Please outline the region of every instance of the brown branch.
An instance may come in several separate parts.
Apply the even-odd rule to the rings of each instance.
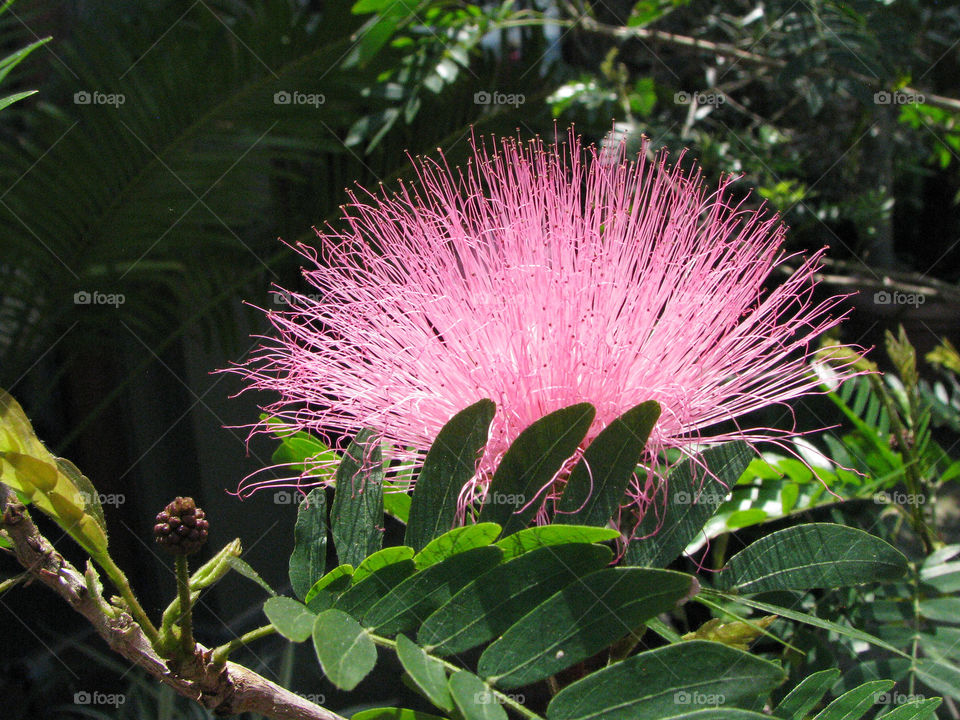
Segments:
[[[559,22],[572,28],[578,25],[588,31],[621,39],[631,39],[654,40],[673,45],[696,49],[712,54],[732,58],[750,64],[780,69],[787,65],[787,61],[742,49],[730,44],[715,42],[645,27],[618,26],[601,23],[585,15],[576,20]],[[905,94],[922,95],[926,104],[955,112],[960,112],[960,99],[943,96],[909,86],[902,86],[897,90]],[[852,79],[879,90],[890,90],[882,80],[857,73],[849,73]]]
[[[32,578],[47,585],[88,621],[112,650],[184,696],[192,699],[219,715],[253,712],[278,720],[346,720],[342,717],[270,681],[246,667],[229,661],[222,665],[211,662],[211,651],[198,645],[198,653],[194,661],[176,666],[163,660],[156,652],[140,627],[123,608],[110,604],[103,596],[98,576],[90,563],[83,575],[41,535],[24,507],[6,487],[0,484],[0,506],[3,510],[0,525],[13,543],[15,556]]]

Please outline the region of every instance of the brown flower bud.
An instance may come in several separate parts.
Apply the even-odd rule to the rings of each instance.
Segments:
[[[156,523],[154,527],[155,541],[173,554],[190,555],[198,551],[207,540],[209,525],[204,512],[191,497],[177,497],[156,516]]]

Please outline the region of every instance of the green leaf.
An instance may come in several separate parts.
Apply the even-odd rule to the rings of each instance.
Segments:
[[[623,500],[628,484],[640,461],[649,435],[660,415],[660,405],[654,401],[648,401],[634,407],[611,422],[590,444],[572,471],[556,511],[556,523],[567,524],[604,526],[611,519]]]
[[[356,584],[363,580],[375,571],[392,564],[399,563],[405,560],[411,560],[415,554],[412,548],[404,546],[385,547],[363,560],[353,573],[352,582]]]
[[[941,660],[936,660],[924,658],[916,662],[914,669],[916,676],[933,689],[956,698],[960,698],[960,669],[954,665]]]
[[[418,643],[434,654],[442,655],[462,652],[497,637],[543,600],[583,575],[603,567],[611,560],[612,552],[606,547],[587,544],[566,544],[539,548],[492,569],[474,580],[426,619],[417,637]]]
[[[377,708],[365,710],[357,713],[351,716],[351,720],[447,720],[449,719],[418,711],[400,708],[389,707],[387,708]]]
[[[352,565],[345,564],[337,567],[324,575],[311,587],[304,600],[315,613],[331,607],[336,597],[350,587],[353,571]]]
[[[554,697],[547,709],[547,720],[658,720],[717,705],[734,706],[750,703],[764,697],[786,678],[784,671],[775,664],[750,654],[719,643],[692,640],[644,652],[609,666],[569,685]]]
[[[391,483],[385,483],[385,488],[383,498],[384,508],[384,512],[403,523],[408,523],[409,514],[412,501],[411,496],[404,491],[395,488],[391,488]]]
[[[448,689],[446,672],[443,664],[434,658],[429,657],[417,644],[401,634],[397,636],[397,655],[402,665],[416,685],[435,706],[449,712],[453,711],[454,705]]]
[[[905,652],[880,638],[855,628],[838,624],[813,615],[734,594],[717,593],[704,590],[705,596],[715,596],[722,599],[736,602],[758,610],[774,614],[819,628],[836,632],[840,635],[871,644],[903,657],[909,657]]]
[[[0,99],[0,111],[11,105],[38,92],[37,90],[30,90],[17,93],[1,98]]]
[[[498,564],[501,558],[501,551],[493,545],[473,549],[453,556],[405,580],[381,599],[364,615],[363,622],[365,626],[373,628],[380,634],[393,634],[419,625],[423,619],[449,600],[452,596],[473,579]]]
[[[85,503],[85,512],[93,516],[104,531],[107,530],[105,518],[100,499],[100,495],[90,480],[70,461],[64,458],[56,458],[57,469],[70,480],[79,491]]]
[[[877,702],[877,696],[893,687],[895,682],[886,680],[878,680],[866,683],[845,693],[833,701],[817,715],[814,720],[857,720]]]
[[[639,568],[608,568],[587,575],[551,596],[511,627],[480,656],[478,673],[492,683],[508,689],[538,681],[591,656],[627,634],[650,618],[674,608],[693,589],[694,577],[677,572]]]
[[[931,698],[931,699],[911,701],[897,707],[887,714],[882,716],[882,720],[925,720],[930,717],[934,717],[933,712],[942,702],[940,698]]]
[[[368,610],[390,591],[409,577],[413,575],[416,569],[412,560],[408,559],[379,568],[351,587],[336,600],[333,606],[338,609],[350,614],[359,620],[363,617]]]
[[[813,674],[805,678],[785,696],[773,712],[773,715],[784,720],[803,720],[824,695],[836,682],[841,672],[837,669],[828,669]]]
[[[431,541],[453,527],[459,493],[468,480],[475,474],[478,456],[486,442],[496,407],[492,400],[484,399],[459,412],[443,427],[430,448],[418,477],[412,499],[404,543],[420,551]]]
[[[289,576],[294,593],[301,599],[305,599],[307,594],[316,582],[324,574],[327,541],[326,522],[326,499],[324,489],[319,487],[311,490],[299,507],[294,531],[295,545],[289,560]]]
[[[595,409],[588,403],[581,403],[549,414],[523,430],[504,455],[488,488],[487,495],[479,517],[481,521],[496,522],[502,526],[504,536],[524,529],[536,510],[534,497],[551,479],[574,453],[585,436],[595,416]]]
[[[505,561],[539,548],[554,545],[572,543],[594,543],[607,541],[619,537],[619,532],[609,528],[602,528],[587,526],[580,526],[558,525],[554,524],[524,529],[500,540],[495,544],[502,549]]]
[[[353,690],[373,668],[377,659],[377,651],[375,645],[365,629],[353,618],[339,610],[329,609],[317,615],[313,627],[313,641],[317,657],[326,676],[335,686],[343,690]]]
[[[381,547],[383,521],[383,470],[380,443],[373,436],[373,430],[363,429],[346,450],[337,470],[336,489],[330,515],[331,533],[340,563],[356,566]]]
[[[445,559],[474,548],[490,545],[500,534],[500,527],[494,523],[482,523],[455,528],[433,540],[413,558],[418,570],[422,570]]]
[[[452,675],[449,681],[450,692],[460,712],[466,720],[508,720],[508,716],[488,686],[475,675],[467,671],[463,670]]]
[[[245,561],[234,555],[227,555],[224,560],[235,572],[257,584],[272,596],[277,596],[276,591]]]
[[[943,622],[956,623],[960,622],[960,598],[956,597],[943,597],[923,600],[919,601],[919,612],[922,617],[938,622]]]
[[[882,540],[857,529],[826,523],[810,523],[775,532],[755,542],[733,557],[718,577],[718,586],[744,593],[762,592],[771,590],[828,588],[898,579],[908,570],[906,558],[897,550]]]
[[[279,596],[269,598],[264,604],[263,609],[266,616],[275,627],[280,635],[294,642],[302,642],[311,637],[316,614],[309,610],[305,605],[292,598]]]
[[[670,474],[667,481],[667,501],[664,511],[663,522],[659,528],[658,508],[648,509],[634,534],[637,538],[630,543],[625,555],[627,564],[663,568],[677,558],[696,537],[716,510],[752,460],[753,453],[748,445],[740,440],[704,450],[696,459],[681,463]]]

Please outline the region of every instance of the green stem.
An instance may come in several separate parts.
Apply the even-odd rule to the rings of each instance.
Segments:
[[[922,480],[918,472],[919,459],[915,456],[908,430],[901,420],[900,415],[884,385],[877,376],[872,374],[868,376],[870,382],[885,408],[890,419],[890,426],[897,439],[904,461],[904,479],[908,489],[908,502],[910,513],[911,525],[925,546],[926,555],[932,553],[938,543],[935,534],[927,522],[924,512],[923,505],[926,500]]]
[[[181,629],[180,638],[182,651],[187,658],[194,653],[195,645],[192,630],[192,609],[190,593],[188,563],[186,555],[178,554],[175,561],[176,567],[177,585],[181,611],[179,623]]]
[[[146,636],[155,646],[159,639],[159,632],[151,621],[135,596],[126,576],[109,555],[105,552],[92,557],[95,561],[107,575],[120,594],[133,618],[137,621]]]
[[[29,576],[29,572],[23,572],[0,583],[0,593],[4,593],[23,581]]]
[[[485,683],[493,695],[497,697],[499,702],[503,705],[508,706],[522,716],[531,720],[545,720],[544,718],[506,695],[491,687]],[[371,633],[368,634],[374,643],[383,647],[389,648],[395,652],[397,651],[397,644],[394,640]],[[459,672],[462,668],[441,658],[426,653],[430,658],[438,662],[452,673]]]
[[[214,664],[221,665],[225,664],[228,657],[233,651],[250,643],[256,640],[270,635],[276,632],[276,628],[271,623],[252,630],[229,642],[217,647],[213,651],[212,660]]]

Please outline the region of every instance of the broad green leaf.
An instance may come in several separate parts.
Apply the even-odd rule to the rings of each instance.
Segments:
[[[496,523],[481,523],[456,528],[449,531],[429,542],[427,546],[413,557],[418,570],[423,570],[428,567],[459,553],[478,547],[490,545],[500,534],[501,529]]]
[[[942,702],[940,698],[930,698],[932,699],[918,700],[911,701],[897,707],[885,715],[882,716],[882,720],[925,720],[930,717],[934,717],[933,712]]]
[[[391,483],[385,483],[383,499],[385,513],[395,518],[403,523],[407,523],[408,521],[411,504],[411,496],[404,491],[391,487]]]
[[[914,670],[918,678],[935,690],[955,698],[960,698],[960,669],[955,665],[942,660],[937,660],[925,658],[917,661]]]
[[[353,585],[358,583],[380,568],[393,564],[412,559],[414,555],[414,549],[404,546],[385,547],[363,560],[353,573],[352,579]]]
[[[490,427],[496,407],[492,401],[484,399],[459,412],[443,427],[430,448],[418,477],[412,499],[404,543],[420,551],[430,542],[453,527],[459,493],[468,480],[475,474],[478,457],[487,441]]]
[[[374,628],[380,634],[391,634],[419,626],[429,615],[446,602],[463,587],[472,580],[499,563],[502,555],[499,549],[494,546],[486,546],[472,549],[453,556],[420,572],[405,580],[376,603],[364,616],[363,622],[366,627]]]
[[[611,560],[612,552],[606,547],[587,544],[565,544],[539,548],[492,569],[472,581],[425,621],[418,635],[418,642],[433,654],[442,655],[461,652],[489,641],[498,636],[548,597],[583,575],[603,567]]]
[[[950,594],[960,591],[960,561],[954,561],[945,563],[926,566],[921,569],[920,578],[922,583],[931,587],[944,594]]]
[[[677,606],[694,589],[694,577],[677,572],[640,568],[607,568],[584,576],[548,598],[511,627],[480,656],[478,673],[494,685],[511,688],[535,682],[588,658],[629,633],[648,619]]]
[[[658,720],[711,706],[736,706],[753,702],[765,696],[785,679],[785,672],[775,664],[745,652],[717,643],[693,640],[644,652],[609,666],[569,685],[554,697],[547,709],[547,720]]]
[[[878,696],[894,686],[894,681],[878,680],[866,683],[842,695],[834,700],[815,716],[814,720],[859,720],[877,701]]]
[[[828,669],[813,674],[805,678],[785,696],[773,711],[773,715],[783,720],[803,720],[831,687],[835,684],[841,673],[838,669]]]
[[[447,685],[447,676],[443,664],[434,658],[429,657],[418,645],[402,634],[397,636],[397,655],[402,665],[416,685],[435,706],[449,712],[453,712],[454,706]]]
[[[383,470],[380,444],[372,430],[363,429],[346,450],[337,470],[336,489],[330,515],[331,532],[340,563],[356,566],[382,546],[383,511]]]
[[[501,525],[505,536],[524,529],[536,510],[535,496],[553,477],[574,453],[585,436],[595,416],[595,409],[589,403],[581,403],[549,414],[523,430],[504,455],[492,479],[479,517],[480,521],[496,522]]]
[[[919,601],[919,611],[920,615],[930,620],[939,622],[960,623],[960,597],[939,597]]]
[[[416,569],[412,560],[408,559],[379,568],[345,591],[334,603],[334,607],[350,614],[360,620],[369,609],[390,591],[413,574]]]
[[[898,579],[908,570],[906,558],[897,550],[884,541],[857,529],[826,523],[812,523],[791,527],[765,536],[731,558],[718,577],[718,586],[744,593],[762,592],[771,590],[828,588]]]
[[[351,716],[351,720],[447,720],[449,719],[418,711],[401,708],[387,707],[389,708],[377,708],[365,710],[357,713]]]
[[[589,445],[573,469],[556,510],[556,522],[560,524],[605,526],[617,510],[623,500],[628,484],[642,457],[648,437],[660,415],[660,405],[654,401],[648,401],[634,407],[611,422]]]
[[[465,720],[508,720],[508,716],[495,695],[485,683],[475,675],[467,671],[463,670],[452,675],[449,681],[449,689],[455,703]]]
[[[375,645],[365,629],[353,618],[339,610],[329,609],[317,615],[313,627],[313,639],[315,651],[324,673],[335,686],[343,690],[352,690],[373,668],[377,659],[377,651]]]
[[[311,637],[316,614],[308,609],[305,605],[294,599],[288,597],[279,596],[269,598],[264,604],[263,609],[266,616],[275,627],[280,635],[294,642],[303,642]]]
[[[326,500],[324,488],[313,488],[300,504],[294,530],[295,546],[289,560],[289,576],[294,593],[301,599],[305,599],[312,586],[323,576],[325,566],[327,537],[326,510]]]
[[[663,509],[658,507],[648,509],[634,534],[637,539],[630,542],[625,557],[627,564],[654,567],[665,567],[678,557],[700,532],[753,459],[753,453],[748,445],[740,440],[704,450],[696,459],[682,462],[670,474],[667,481],[667,502]],[[659,523],[658,512],[663,512],[663,522]]]
[[[504,560],[508,560],[541,547],[571,543],[594,543],[607,541],[619,537],[619,532],[613,529],[584,526],[560,525],[554,524],[525,529],[499,540],[496,545],[502,549],[504,554]]]
[[[338,595],[350,587],[353,571],[352,565],[345,564],[337,567],[327,573],[312,586],[304,599],[305,603],[315,612],[327,609],[331,606]]]

